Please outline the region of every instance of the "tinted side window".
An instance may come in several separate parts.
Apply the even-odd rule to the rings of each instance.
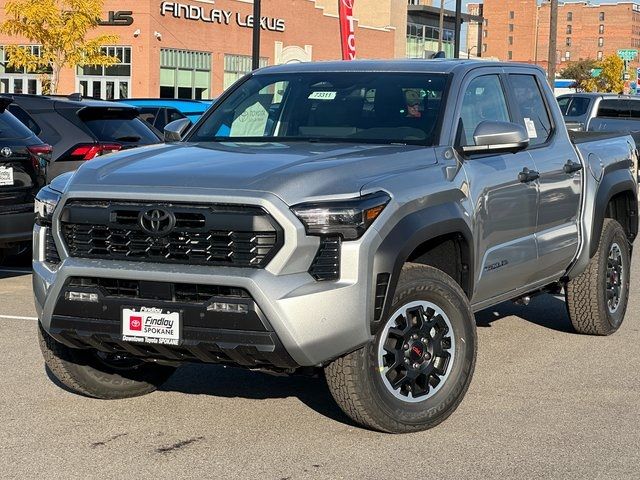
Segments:
[[[592,99],[585,97],[574,97],[568,110],[565,116],[576,117],[580,117],[586,115],[589,109]]]
[[[571,97],[559,97],[557,100],[559,106],[562,114],[566,117],[567,113],[571,99]]]
[[[501,84],[500,79],[498,75],[487,75],[473,79],[467,88],[464,95],[461,111],[461,115],[459,127],[459,137],[458,142],[460,146],[470,145],[474,145],[473,135],[478,125],[485,120],[509,122],[510,120],[506,99]]]
[[[153,125],[159,110],[158,108],[154,107],[143,107],[139,109],[139,117],[150,124]]]
[[[513,90],[514,96],[519,112],[519,116],[518,120],[526,129],[529,135],[531,146],[542,144],[548,141],[552,133],[552,123],[542,93],[534,75],[513,74],[509,76]]]
[[[619,118],[629,118],[631,114],[630,109],[629,101],[624,99],[610,99],[606,100],[602,100],[599,105],[598,110],[597,117]]]
[[[171,108],[167,108],[167,122],[169,123],[179,119],[186,118],[186,116],[176,109]]]
[[[42,130],[32,117],[23,109],[17,105],[12,104],[7,107],[7,109],[30,130],[35,134],[38,135],[40,134]]]

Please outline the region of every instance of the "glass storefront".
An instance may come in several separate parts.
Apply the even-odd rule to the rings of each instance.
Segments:
[[[408,23],[407,28],[407,58],[427,58],[438,51],[439,35],[439,28],[413,23]],[[444,29],[443,42],[442,49],[445,53],[447,58],[453,58],[454,54],[454,30]]]
[[[77,91],[81,93],[83,97],[109,100],[129,98],[131,94],[130,90],[131,80],[131,47],[127,46],[106,46],[102,48],[104,53],[118,58],[119,63],[109,66],[85,65],[87,66],[77,67],[76,86]]]
[[[211,53],[205,52],[170,49],[161,49],[160,55],[160,98],[205,99],[211,98],[211,75],[212,57]]]

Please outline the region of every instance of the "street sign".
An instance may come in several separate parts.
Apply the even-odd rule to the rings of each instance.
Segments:
[[[595,78],[599,77],[602,72],[602,68],[595,68],[590,70],[592,79],[593,78]]]
[[[619,49],[617,53],[619,57],[623,60],[627,61],[631,61],[635,59],[638,55],[638,50],[632,49]]]

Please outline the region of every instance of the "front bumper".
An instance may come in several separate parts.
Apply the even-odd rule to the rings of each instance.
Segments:
[[[34,291],[37,312],[44,329],[63,341],[62,331],[54,320],[56,305],[67,281],[73,277],[82,277],[214,285],[242,288],[249,293],[264,315],[267,339],[274,346],[264,347],[275,352],[281,346],[284,353],[298,366],[313,366],[322,364],[357,348],[371,340],[370,320],[373,316],[373,263],[367,255],[381,243],[377,230],[371,229],[358,241],[342,243],[340,281],[318,282],[307,272],[318,249],[319,239],[305,235],[303,226],[279,198],[263,195],[237,198],[233,202],[260,205],[272,215],[285,231],[285,244],[265,269],[241,268],[97,260],[68,257],[58,232],[54,230],[53,236],[61,258],[61,264],[52,265],[44,261],[45,255],[46,228],[36,226],[34,233]],[[238,352],[260,341],[252,334],[234,330],[233,337],[224,337],[225,332],[217,328],[206,328],[206,343],[213,345],[209,352],[214,352],[217,348]],[[119,325],[85,324],[75,327],[67,325],[66,331],[89,335],[93,329],[117,338]],[[218,198],[210,195],[197,201],[229,202],[228,196]],[[84,198],[100,198],[100,194],[93,192]],[[104,198],[113,198],[113,194],[105,193]],[[53,218],[56,225],[60,209]],[[69,336],[66,342],[70,344],[75,340]],[[215,357],[210,357],[201,361],[214,361]],[[240,358],[232,363],[244,364]],[[146,356],[158,356],[151,352]]]
[[[0,246],[21,242],[30,241],[32,236],[34,221],[33,204],[26,208],[16,212],[0,213]]]

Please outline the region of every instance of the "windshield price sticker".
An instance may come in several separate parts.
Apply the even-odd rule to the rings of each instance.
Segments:
[[[309,95],[308,99],[313,100],[326,100],[330,101],[335,99],[337,94],[337,92],[333,91],[315,91],[317,92],[313,92]]]
[[[152,308],[142,307],[138,309],[130,309],[124,308],[122,311],[122,340],[127,341],[142,342],[147,343],[173,345],[178,345],[180,340],[180,312],[168,312],[158,308]]]
[[[12,167],[0,167],[0,186],[14,186],[14,171]]]

